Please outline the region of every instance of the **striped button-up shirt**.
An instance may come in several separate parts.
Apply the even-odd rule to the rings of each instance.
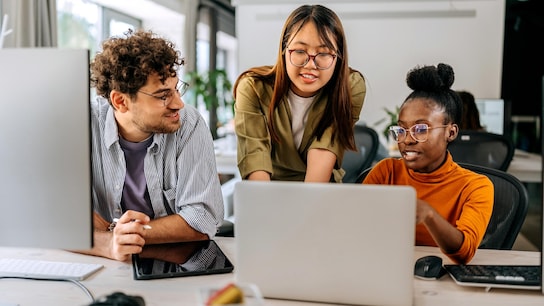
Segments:
[[[152,144],[148,147],[144,162],[144,172],[153,211],[156,218],[177,213],[188,222],[192,228],[213,238],[223,217],[223,200],[216,166],[213,142],[210,132],[204,120],[195,108],[186,104],[180,112],[181,128],[174,133],[154,135]],[[123,152],[119,144],[118,128],[114,115],[114,110],[106,99],[100,97],[91,103],[92,147],[92,170],[93,180],[92,193],[94,210],[109,222],[122,215],[121,201],[126,171],[126,164]]]

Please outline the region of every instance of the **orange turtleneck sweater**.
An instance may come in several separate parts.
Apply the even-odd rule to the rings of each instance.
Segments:
[[[457,252],[446,255],[456,263],[468,263],[474,255],[485,233],[493,209],[494,193],[493,184],[486,176],[475,173],[461,167],[453,161],[449,152],[446,162],[433,172],[429,173],[419,173],[407,168],[402,159],[390,158],[385,159],[376,164],[364,180],[363,184],[375,184],[408,185],[414,187],[418,198],[427,202],[445,219],[464,234],[464,242]],[[417,224],[416,229],[416,245],[429,246],[437,246],[424,224]]]

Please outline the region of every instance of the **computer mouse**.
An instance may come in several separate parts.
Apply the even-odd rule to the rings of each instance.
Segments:
[[[444,275],[446,271],[443,267],[442,262],[442,258],[433,255],[429,255],[420,258],[416,261],[414,269],[414,275],[419,278],[429,280],[438,279]]]

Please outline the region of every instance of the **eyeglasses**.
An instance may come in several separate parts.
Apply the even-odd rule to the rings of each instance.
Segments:
[[[438,126],[434,127],[430,127],[426,124],[416,124],[411,127],[408,130],[404,128],[399,126],[391,126],[389,129],[390,134],[397,143],[403,142],[407,136],[407,130],[409,132],[412,138],[418,142],[423,142],[427,141],[429,130],[439,128],[443,128],[449,126],[447,125]]]
[[[291,50],[288,50],[291,64],[297,67],[304,67],[312,59],[317,69],[321,70],[325,70],[331,67],[337,55],[329,53],[318,53],[314,55],[309,54],[304,50],[300,50],[295,49]]]
[[[185,94],[189,86],[189,84],[185,82],[180,80],[179,82],[180,82],[175,91],[169,90],[164,91],[164,94],[160,95],[156,95],[142,91],[137,91],[139,92],[157,99],[162,100],[163,104],[165,107],[169,105],[172,101],[174,96],[176,93],[181,97]]]

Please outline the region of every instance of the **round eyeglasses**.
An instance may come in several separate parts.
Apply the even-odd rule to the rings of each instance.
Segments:
[[[318,53],[314,55],[310,55],[304,50],[293,49],[288,51],[289,53],[289,57],[291,64],[297,67],[304,67],[312,59],[316,68],[320,70],[325,70],[331,67],[337,55],[329,53]]]
[[[176,89],[176,90],[165,89],[165,90],[160,91],[160,94],[152,94],[139,90],[137,91],[141,93],[162,101],[162,102],[165,107],[169,105],[173,100],[173,98],[176,94],[180,96],[177,97],[182,97],[186,92],[189,86],[189,84],[183,81],[179,80],[179,83]]]
[[[399,126],[393,126],[389,127],[390,134],[397,143],[404,142],[407,136],[407,130],[409,132],[412,138],[418,142],[423,142],[427,141],[428,137],[429,130],[439,128],[443,128],[449,126],[447,125],[438,126],[434,127],[430,127],[426,124],[416,124],[411,127],[408,130],[404,128]]]

